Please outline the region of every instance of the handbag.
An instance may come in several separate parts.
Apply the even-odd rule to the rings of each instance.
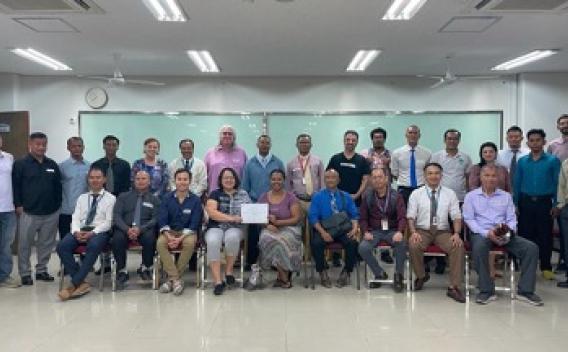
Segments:
[[[334,239],[348,233],[352,230],[353,226],[349,215],[344,211],[333,214],[328,218],[319,222],[322,226]],[[341,196],[342,208],[345,203],[344,199],[345,195],[340,192]]]

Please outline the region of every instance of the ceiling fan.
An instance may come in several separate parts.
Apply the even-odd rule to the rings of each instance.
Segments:
[[[482,76],[480,75],[455,75],[451,70],[449,65],[449,61],[450,57],[446,57],[446,70],[444,75],[417,75],[417,77],[437,80],[439,81],[430,86],[432,89],[450,85],[458,81],[477,80],[489,80],[498,78],[501,76],[495,75]]]
[[[119,63],[121,59],[121,55],[117,53],[113,53],[114,67],[114,72],[112,76],[78,76],[79,78],[93,80],[106,81],[109,88],[119,86],[123,86],[131,84],[139,85],[154,86],[162,86],[166,83],[161,82],[145,80],[141,80],[127,79],[121,72],[119,67]]]

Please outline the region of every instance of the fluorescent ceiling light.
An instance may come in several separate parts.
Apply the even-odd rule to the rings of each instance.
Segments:
[[[558,53],[558,50],[536,50],[516,58],[500,64],[492,68],[492,70],[496,71],[509,70],[535,61],[540,60]]]
[[[365,71],[367,67],[381,52],[380,50],[359,50],[353,58],[346,69],[346,71],[351,72],[358,72]]]
[[[158,21],[177,22],[184,22],[187,20],[180,6],[176,0],[144,0],[144,3],[148,8],[153,15]]]
[[[208,73],[216,73],[220,72],[220,70],[209,51],[201,50],[202,51],[192,50],[188,50],[187,53],[189,57],[198,68],[201,72]]]
[[[393,0],[391,5],[385,14],[382,19],[385,20],[410,20],[419,10],[426,2],[428,0]]]
[[[10,50],[15,54],[37,63],[45,66],[53,70],[60,71],[68,71],[72,69],[63,63],[54,59],[31,48],[23,49],[18,48]]]

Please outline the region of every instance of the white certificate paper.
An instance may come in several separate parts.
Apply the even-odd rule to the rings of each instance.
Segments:
[[[264,224],[268,223],[268,204],[243,204],[241,207],[241,213],[242,223],[251,224]]]

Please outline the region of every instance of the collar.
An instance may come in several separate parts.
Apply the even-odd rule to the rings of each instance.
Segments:
[[[68,159],[71,163],[76,164],[84,164],[82,165],[86,164],[86,162],[84,158],[80,160],[77,160],[71,157]]]
[[[432,192],[432,188],[429,185],[425,184],[424,185],[424,186],[426,190],[428,193]],[[436,192],[436,194],[440,194],[442,187],[441,183],[435,190]]]
[[[4,151],[0,150],[0,158],[4,158],[6,155],[5,156],[6,153]]]
[[[189,162],[192,162],[193,161],[195,157],[193,157],[189,159],[185,159],[183,156],[180,158],[180,160],[182,164],[185,163],[186,160]]]
[[[477,195],[485,197],[492,197],[501,195],[503,191],[496,187],[495,191],[490,195],[488,195],[484,192],[482,187],[480,186],[475,190]]]
[[[300,154],[298,154],[298,158],[303,161],[308,160],[306,159],[310,158],[311,154],[309,152],[307,155],[303,156]]]
[[[455,155],[451,155],[447,152],[448,151],[444,149],[444,151],[447,157],[449,157],[456,158],[461,156],[461,150],[460,152],[459,148]]]
[[[96,194],[98,195],[102,197],[106,192],[107,191],[103,188],[104,189],[100,189],[102,190],[98,193]],[[88,194],[92,196],[93,195],[95,194],[91,189],[90,191],[89,189]]]
[[[264,160],[267,162],[269,162],[272,158],[272,154],[270,151],[264,158],[259,154],[257,152],[256,157],[259,161]]]

